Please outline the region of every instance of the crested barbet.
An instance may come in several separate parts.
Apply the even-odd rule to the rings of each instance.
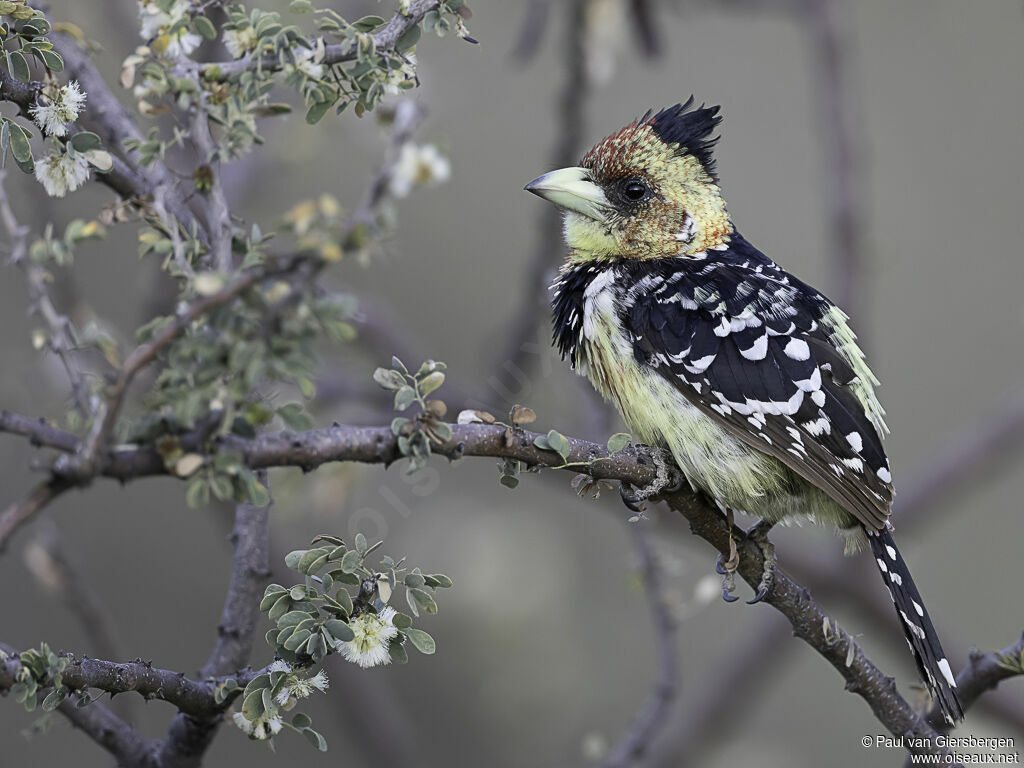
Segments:
[[[817,290],[788,273],[748,242],[735,228],[722,195],[712,154],[719,107],[695,107],[691,100],[643,117],[604,139],[585,154],[579,166],[552,171],[530,182],[525,188],[562,208],[568,256],[553,287],[555,342],[563,357],[616,407],[631,430],[643,442],[668,451],[691,486],[728,512],[741,511],[761,518],[764,528],[785,519],[809,518],[839,529],[853,550],[866,538],[891,596],[920,673],[948,721],[963,719],[955,680],[923,601],[891,534],[892,477],[880,437],[888,431],[875,390],[877,382],[857,344],[845,313]],[[759,596],[771,585],[769,564]]]

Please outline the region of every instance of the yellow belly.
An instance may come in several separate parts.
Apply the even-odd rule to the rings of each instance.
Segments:
[[[725,506],[775,521],[795,515],[813,515],[822,521],[846,528],[851,517],[825,494],[799,477],[778,460],[754,449],[731,435],[694,405],[669,381],[652,368],[638,364],[633,355],[631,342],[620,333],[612,310],[594,302],[589,307],[578,366],[604,398],[613,403],[636,438],[649,445],[667,448],[691,483]]]

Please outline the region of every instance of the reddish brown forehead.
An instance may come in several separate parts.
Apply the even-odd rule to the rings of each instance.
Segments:
[[[612,180],[627,175],[651,170],[663,164],[671,154],[672,149],[659,139],[651,127],[651,122],[647,120],[633,122],[602,140],[586,153],[581,162],[582,167],[592,169],[597,178],[603,180]]]

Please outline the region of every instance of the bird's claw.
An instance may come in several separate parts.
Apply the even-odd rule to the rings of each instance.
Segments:
[[[654,497],[667,493],[674,493],[680,491],[688,481],[683,473],[676,467],[670,454],[662,449],[655,449],[652,455],[656,469],[656,476],[649,484],[641,488],[637,488],[627,483],[620,483],[619,491],[623,502],[630,511],[640,514],[644,511],[643,502]]]
[[[620,496],[624,505],[631,511],[637,514],[642,514],[644,511],[643,502],[646,497],[642,496],[642,491],[639,493],[631,493],[626,490],[628,484],[620,483],[619,490]]]
[[[763,571],[755,595],[747,604],[755,604],[763,600],[771,587],[774,575],[775,548],[767,538],[767,533],[774,524],[761,520],[749,529],[746,537],[759,548],[763,557]]]
[[[715,567],[716,573],[722,576],[722,600],[728,603],[737,601],[739,598],[731,594],[735,589],[735,580],[734,575],[735,571],[728,568],[725,562],[723,554],[719,554],[716,560]]]

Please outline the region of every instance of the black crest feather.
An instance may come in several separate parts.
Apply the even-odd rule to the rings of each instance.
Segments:
[[[669,144],[676,143],[683,150],[697,158],[708,174],[717,179],[712,151],[719,137],[710,135],[721,122],[718,106],[692,108],[695,98],[691,96],[685,103],[666,108],[649,118],[649,122],[656,135],[663,141]]]

